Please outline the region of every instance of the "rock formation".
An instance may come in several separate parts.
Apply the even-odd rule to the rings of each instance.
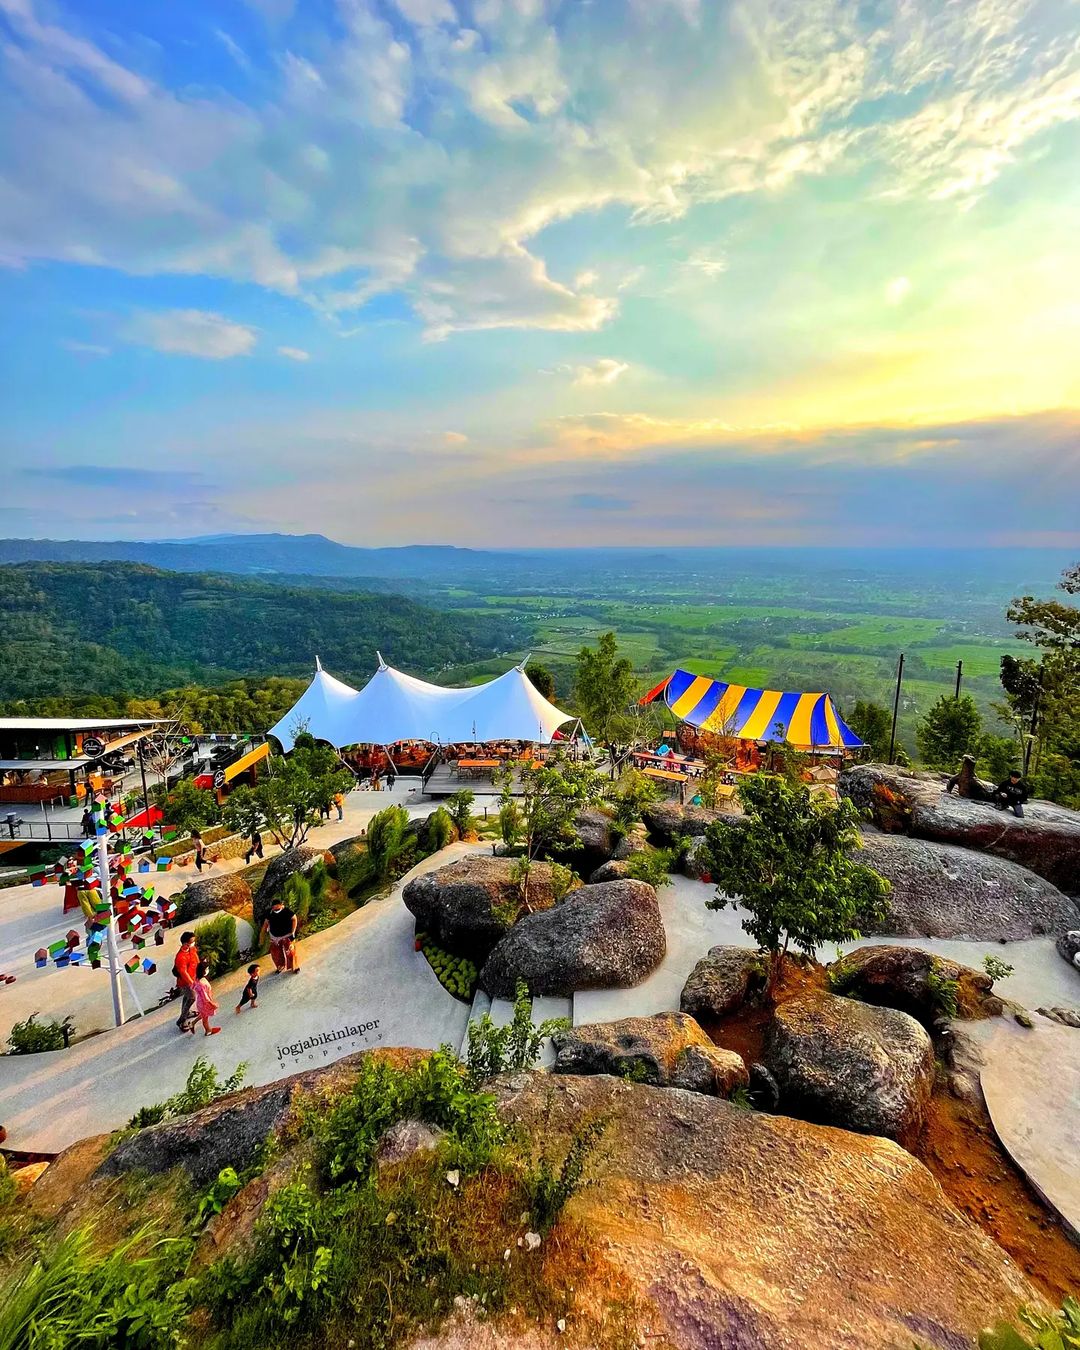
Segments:
[[[737,1053],[715,1046],[693,1018],[683,1013],[665,1012],[648,1017],[632,1017],[606,1023],[587,1024],[555,1033],[551,1040],[556,1051],[555,1072],[563,1074],[612,1074],[659,1086],[728,1097],[738,1088],[750,1085],[746,1065]]]
[[[456,954],[482,961],[525,911],[520,882],[514,876],[515,859],[479,855],[462,859],[412,879],[402,890],[404,904],[417,919],[417,927],[430,933],[439,945]],[[534,862],[530,872],[529,903],[533,910],[547,910],[554,904],[551,864]]]
[[[633,986],[654,970],[666,953],[666,938],[654,888],[641,881],[627,879],[586,886],[572,893],[556,908],[523,916],[493,949],[480,974],[480,985],[494,997],[513,997],[517,980],[524,979],[533,994],[566,996],[578,990]]]
[[[929,1029],[942,1015],[972,1017],[997,1016],[1002,1012],[1002,1000],[991,994],[992,980],[987,974],[914,947],[875,945],[853,950],[828,968],[834,991],[846,996],[908,1013]]]
[[[1060,932],[1080,923],[1080,908],[1051,883],[1034,872],[1005,859],[971,849],[904,836],[867,832],[857,858],[891,882],[887,918],[873,930],[882,934],[990,941],[1011,941]]]
[[[933,1086],[934,1058],[932,1042],[923,1027],[909,1014],[819,992],[784,1002],[777,1008],[766,1039],[765,1062],[779,1084],[783,1111],[867,1134],[876,1134],[902,1141],[912,1138],[922,1122]]]
[[[177,908],[177,923],[186,924],[203,915],[219,912],[227,912],[246,915],[252,908],[252,892],[247,882],[238,874],[226,874],[189,883],[181,894]]]
[[[743,947],[719,945],[712,948],[695,966],[682,991],[679,1007],[694,1018],[715,1021],[738,1011],[752,994],[764,986],[766,973],[765,959],[761,954]]]
[[[314,845],[303,844],[283,852],[272,859],[254,896],[253,904],[254,920],[256,931],[260,928],[275,900],[284,897],[285,883],[293,874],[310,872],[320,861],[330,866],[334,861],[333,855]]]

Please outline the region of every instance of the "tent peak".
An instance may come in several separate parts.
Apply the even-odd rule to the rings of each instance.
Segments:
[[[379,671],[388,669],[387,664],[382,656],[381,652],[377,650],[376,653],[378,664]]]
[[[520,663],[517,668],[521,673],[525,673],[527,665],[532,656],[531,651]]]
[[[315,662],[316,672],[322,672],[323,668],[319,657],[316,653]]]

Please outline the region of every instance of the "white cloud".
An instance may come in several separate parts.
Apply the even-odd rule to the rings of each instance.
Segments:
[[[705,248],[693,251],[685,260],[684,266],[689,269],[697,271],[711,279],[722,274],[728,270],[728,260],[725,254]]]
[[[251,62],[247,55],[231,35],[219,28],[215,28],[213,32],[240,70],[248,74],[251,69]]]
[[[122,336],[132,343],[152,348],[163,353],[211,359],[226,359],[249,354],[257,342],[256,330],[211,312],[190,309],[140,313],[135,316],[123,327]]]
[[[444,433],[444,439],[447,444],[454,445],[462,445],[468,443],[469,437],[463,433],[451,430]]]
[[[102,358],[110,355],[112,350],[108,346],[66,339],[61,341],[61,346],[76,355],[97,358]]]
[[[388,290],[404,295],[435,339],[460,330],[513,327],[592,332],[618,308],[589,268],[567,285],[551,277],[544,231],[557,223],[614,207],[640,224],[681,218],[700,204],[742,194],[781,194],[795,181],[842,172],[857,174],[861,191],[967,204],[1057,126],[1080,119],[1080,52],[1066,8],[997,0],[942,6],[935,0],[900,0],[870,8],[839,0],[758,0],[546,6],[531,0],[476,0],[467,10],[446,0],[396,0],[408,32],[376,0],[339,0],[334,27],[310,25],[278,46],[251,105],[213,87],[161,84],[135,59],[114,39],[97,47],[56,4],[39,20],[32,0],[0,0],[13,36],[2,50],[0,256],[16,263],[47,259],[119,269],[134,275],[199,275],[255,284],[303,299],[327,313],[357,310]],[[247,0],[275,24],[289,19],[291,0]],[[714,251],[697,250],[687,264],[709,277],[724,264]],[[238,62],[247,54],[219,34]]]
[[[306,362],[310,360],[310,354],[305,350],[290,346],[279,346],[277,349],[277,354],[295,362]]]
[[[628,363],[609,358],[601,358],[591,363],[574,367],[574,383],[579,386],[608,385],[614,384],[630,367]]]
[[[890,280],[885,287],[885,298],[887,303],[892,306],[900,305],[912,291],[912,282],[905,276],[899,276]]]

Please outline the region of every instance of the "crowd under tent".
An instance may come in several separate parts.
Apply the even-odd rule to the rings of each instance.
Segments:
[[[317,657],[314,678],[298,701],[269,731],[288,753],[300,728],[339,749],[353,745],[387,746],[406,741],[422,741],[434,745],[512,741],[549,744],[559,727],[576,720],[543,697],[526,675],[524,662],[485,684],[463,687],[435,686],[387,665],[380,656],[377,671],[362,689],[356,690],[326,673]]]
[[[644,705],[661,698],[677,719],[695,729],[721,737],[758,742],[788,743],[802,750],[843,752],[860,748],[864,743],[841,719],[828,693],[785,692],[750,688],[677,669],[639,701]]]

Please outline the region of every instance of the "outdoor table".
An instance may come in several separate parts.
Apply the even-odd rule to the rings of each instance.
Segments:
[[[458,770],[460,774],[463,770],[471,777],[478,777],[487,772],[500,768],[501,761],[497,759],[459,759],[458,764]]]
[[[687,781],[687,775],[683,773],[668,770],[651,768],[648,768],[642,771],[647,776],[673,782],[684,783]]]

